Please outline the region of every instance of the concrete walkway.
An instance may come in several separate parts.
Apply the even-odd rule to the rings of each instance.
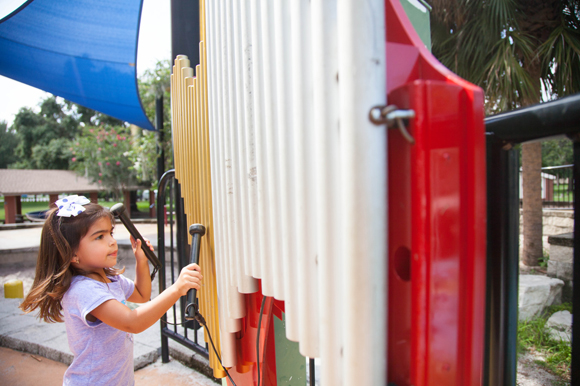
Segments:
[[[25,227],[21,226],[14,229],[0,229],[0,348],[0,384],[23,385],[37,384],[39,366],[49,366],[55,374],[55,381],[49,381],[42,376],[43,384],[60,384],[67,365],[71,363],[73,357],[68,345],[64,323],[47,323],[39,321],[36,317],[37,313],[23,314],[18,306],[23,299],[4,299],[4,282],[15,279],[23,280],[25,294],[29,291],[33,281],[41,231],[41,226]],[[159,324],[155,324],[143,333],[135,334],[134,345],[134,362],[137,385],[217,385],[214,380],[178,362],[184,362],[199,369],[206,374],[210,371],[207,360],[182,346],[170,340],[170,353],[173,358],[169,364],[162,364],[160,357],[161,338]],[[119,246],[119,266],[126,266],[125,274],[130,278],[134,278],[134,258],[130,249],[129,234],[122,224],[117,224],[114,234]],[[135,223],[136,227],[144,237],[150,240],[153,245],[157,247],[157,225],[153,223]],[[157,277],[153,284],[154,292],[152,296],[158,296]],[[30,372],[27,368],[36,369]]]

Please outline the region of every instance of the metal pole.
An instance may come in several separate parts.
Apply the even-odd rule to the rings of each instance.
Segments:
[[[179,55],[185,55],[189,58],[192,69],[200,63],[199,52],[200,33],[199,26],[199,0],[171,0],[171,14],[172,54],[173,60]]]
[[[158,156],[157,161],[157,177],[158,181],[160,181],[165,171],[165,163],[164,161],[165,157],[164,146],[163,148],[164,134],[163,130],[164,120],[163,95],[156,96],[156,128],[158,132],[157,139],[158,139],[157,146],[157,152]],[[160,192],[158,189],[158,194]]]
[[[487,214],[488,218],[487,241],[486,331],[486,346],[483,385],[515,385],[516,377],[517,358],[516,354],[518,295],[518,225],[519,221],[518,188],[518,158],[514,149],[506,150],[502,148],[503,142],[493,135],[487,134]]]
[[[158,187],[157,206],[158,246],[158,253],[161,263],[161,267],[158,278],[159,282],[159,293],[162,293],[166,287],[165,246],[165,226],[164,222],[165,216],[165,194],[167,185],[174,176],[174,171],[170,170],[159,179]],[[161,349],[162,363],[169,363],[169,349],[167,336],[162,333],[167,327],[162,323],[160,323],[161,333]],[[167,321],[167,317],[165,313],[160,320]]]
[[[580,312],[580,220],[577,214],[578,204],[580,200],[580,194],[578,181],[580,181],[580,139],[577,135],[573,143],[574,169],[573,167],[574,200],[574,250],[573,254],[574,258],[573,269],[573,312],[576,313]],[[574,385],[580,384],[580,339],[578,339],[580,335],[580,323],[573,323],[572,328],[572,343],[571,384]]]

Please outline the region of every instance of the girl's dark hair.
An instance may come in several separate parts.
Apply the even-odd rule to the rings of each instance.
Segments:
[[[61,300],[70,286],[72,277],[76,275],[83,275],[87,274],[71,265],[72,259],[78,248],[81,240],[87,233],[94,222],[104,217],[109,218],[114,227],[114,217],[109,210],[97,204],[90,203],[84,206],[86,210],[76,216],[66,217],[57,216],[57,208],[51,209],[45,222],[42,230],[40,247],[37,261],[35,277],[32,288],[20,306],[21,309],[27,313],[39,308],[39,318],[47,322],[62,322],[62,309]],[[105,273],[110,276],[118,275],[124,271],[114,268],[105,268]]]

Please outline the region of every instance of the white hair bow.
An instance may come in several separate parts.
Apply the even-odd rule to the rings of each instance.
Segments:
[[[64,198],[55,202],[59,209],[56,216],[67,217],[75,216],[86,210],[86,208],[82,206],[90,203],[90,200],[84,196],[72,195]]]

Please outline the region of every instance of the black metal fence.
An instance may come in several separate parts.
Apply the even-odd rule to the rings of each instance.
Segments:
[[[573,183],[573,165],[563,165],[561,166],[541,167],[541,177],[542,203],[544,208],[569,209],[573,209],[574,204]],[[523,200],[521,187],[522,181],[522,171],[520,167],[519,179],[520,183],[520,207],[521,209]]]
[[[542,186],[544,193],[543,206],[550,208],[567,208],[572,209],[574,204],[573,179],[573,165],[561,165],[563,166],[542,167]]]
[[[159,272],[159,294],[175,282],[182,268],[189,264],[189,250],[187,226],[184,212],[179,183],[175,178],[175,170],[170,170],[163,175],[159,182],[157,203],[158,243],[159,257],[163,266]],[[162,361],[166,364],[169,360],[169,338],[205,357],[208,358],[208,348],[203,338],[203,329],[196,321],[186,321],[183,317],[186,305],[186,300],[183,296],[178,305],[174,305],[161,319],[161,346]],[[168,243],[165,242],[168,235]],[[165,232],[168,227],[169,232]]]

